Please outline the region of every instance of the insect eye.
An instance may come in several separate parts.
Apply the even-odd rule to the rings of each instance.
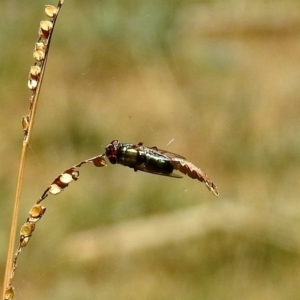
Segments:
[[[115,150],[113,145],[111,144],[110,144],[105,148],[106,152],[107,155],[111,153]]]
[[[117,157],[113,155],[109,156],[108,158],[111,164],[116,164],[117,162]]]

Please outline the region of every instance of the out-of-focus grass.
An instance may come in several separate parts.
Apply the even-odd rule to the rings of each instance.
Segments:
[[[143,142],[184,155],[210,175],[220,189],[221,199],[216,199],[200,184],[187,178],[179,180],[137,173],[117,165],[99,169],[89,166],[82,168],[80,180],[58,196],[47,199],[44,204],[48,209],[28,246],[21,255],[15,280],[16,298],[117,299],[298,299],[299,267],[299,243],[294,234],[299,225],[298,185],[300,140],[299,95],[300,52],[299,5],[296,1],[274,2],[244,1],[239,4],[229,3],[182,1],[163,3],[156,1],[65,1],[54,35],[39,106],[27,167],[20,221],[25,221],[27,212],[50,182],[62,171],[81,160],[103,152],[106,144],[116,138],[126,142]],[[0,184],[1,206],[1,271],[4,265],[14,190],[22,136],[20,120],[27,113],[29,93],[26,83],[39,21],[43,18],[43,3],[28,1],[3,1],[1,5],[0,36],[1,87],[0,150],[1,158]],[[219,228],[204,226],[205,234],[184,239],[125,255],[109,255],[87,262],[79,259],[81,250],[71,256],[66,254],[65,243],[72,234],[97,227],[112,231],[116,225],[142,219],[147,223],[148,218],[158,215],[166,217],[193,207],[215,205],[226,201],[232,205],[249,206],[249,223],[235,222],[226,227],[229,212],[224,208]],[[269,222],[259,227],[252,216],[258,212]],[[284,220],[275,234],[280,219]],[[264,236],[255,238],[263,230]]]

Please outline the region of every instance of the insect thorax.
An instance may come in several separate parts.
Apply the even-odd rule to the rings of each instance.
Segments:
[[[138,162],[138,153],[137,149],[133,148],[131,144],[122,144],[119,146],[118,153],[118,158],[117,162],[120,164],[127,166],[134,167]]]

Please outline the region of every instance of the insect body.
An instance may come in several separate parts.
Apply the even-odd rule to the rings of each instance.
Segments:
[[[113,140],[106,148],[106,155],[112,164],[116,164],[116,163],[133,168],[136,172],[138,170],[155,174],[168,176],[181,178],[182,177],[173,173],[174,168],[171,162],[171,158],[165,154],[160,152],[157,148],[153,147],[154,148],[145,147],[142,143],[134,144],[121,143],[117,140]]]
[[[181,156],[155,147],[145,147],[141,142],[137,144],[121,143],[117,140],[113,140],[106,148],[105,156],[106,156],[112,164],[120,164],[134,169],[134,171],[142,171],[154,174],[168,176],[177,178],[181,178],[183,177],[173,172],[176,170],[194,179],[204,182],[208,189],[214,193],[214,195],[219,196],[217,189],[213,182],[209,179],[205,173]]]

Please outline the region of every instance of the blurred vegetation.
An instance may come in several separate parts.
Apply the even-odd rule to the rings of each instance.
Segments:
[[[89,166],[82,167],[80,180],[58,196],[46,200],[47,213],[39,223],[32,239],[20,257],[15,282],[17,299],[91,299],[298,299],[300,274],[300,239],[297,235],[300,213],[299,197],[300,137],[300,5],[298,1],[185,1],[122,1],[118,0],[88,1],[70,1],[66,0],[55,30],[27,163],[20,217],[20,224],[25,221],[29,209],[55,177],[68,167],[82,160],[103,152],[106,145],[113,139],[134,143],[139,141],[181,154],[203,169],[218,186],[222,198],[216,200],[201,183],[186,178],[179,180],[137,173],[117,165],[99,169]],[[4,0],[0,4],[2,12],[0,22],[0,100],[1,104],[0,139],[1,169],[0,174],[1,216],[1,272],[4,268],[13,199],[22,140],[21,119],[27,112],[30,93],[26,88],[29,66],[33,64],[32,53],[40,20],[44,19],[43,5],[53,2]],[[218,203],[246,209],[243,219],[226,207],[217,214],[209,209],[201,230],[202,234],[184,235],[178,230],[179,239],[171,238],[158,246],[139,248],[147,239],[145,235],[131,241],[133,250],[123,253],[115,251],[84,260],[84,251],[98,252],[95,248],[65,250],[71,237],[83,232],[82,246],[87,243],[90,230],[97,228],[111,234],[112,242],[116,226],[122,226],[135,221],[137,233],[141,221],[147,229],[147,220],[159,215],[162,232],[165,217],[173,216],[176,224],[176,213],[217,207]],[[209,220],[218,222],[218,226],[209,226]],[[157,239],[162,234],[158,228]],[[266,221],[257,226],[258,220]]]

